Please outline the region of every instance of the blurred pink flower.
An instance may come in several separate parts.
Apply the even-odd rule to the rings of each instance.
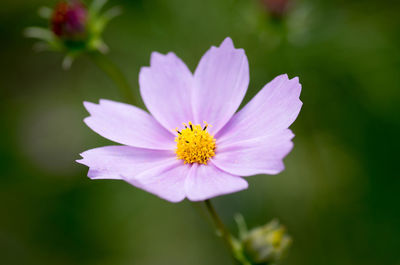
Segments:
[[[186,197],[190,200],[197,201],[246,189],[249,184],[241,177],[259,174],[277,174],[284,169],[283,159],[293,147],[291,140],[294,136],[288,128],[297,117],[302,105],[299,98],[301,89],[298,78],[289,79],[287,75],[280,75],[267,84],[245,107],[235,114],[246,92],[249,82],[249,66],[244,50],[234,48],[231,38],[226,38],[219,47],[211,47],[201,59],[193,75],[187,67],[173,52],[163,55],[156,52],[152,53],[150,67],[143,67],[139,75],[140,91],[145,104],[151,114],[133,106],[108,100],[100,100],[100,104],[83,103],[90,114],[84,121],[93,130],[104,137],[124,145],[118,145],[96,148],[82,153],[79,162],[89,167],[88,176],[92,179],[120,179],[171,202],[179,202]]]

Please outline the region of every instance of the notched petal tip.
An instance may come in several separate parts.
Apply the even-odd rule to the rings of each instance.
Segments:
[[[173,57],[177,57],[177,55],[173,52],[171,51],[167,53],[166,56]]]
[[[296,76],[292,78],[289,77],[288,74],[284,73],[286,74],[282,74],[275,77],[271,82],[273,81],[277,81],[286,82],[296,83],[296,85],[299,85],[301,89],[301,85],[299,81],[299,77],[297,76]]]
[[[287,73],[283,73],[285,74],[281,74],[275,77],[278,78],[284,78],[284,79],[292,81],[292,80],[295,81],[299,82],[299,78],[300,77],[296,76],[292,78],[289,77]]]
[[[78,159],[74,161],[77,162],[77,163],[85,165],[83,161],[84,161],[84,158],[80,158],[82,159]],[[81,153],[80,155],[82,157],[83,157]]]
[[[282,74],[276,77],[271,81],[267,84],[280,83],[280,84],[290,88],[289,90],[293,92],[293,96],[297,97],[301,104],[303,103],[299,100],[299,99],[302,87],[301,83],[299,81],[299,77],[296,76],[290,79],[288,75],[286,74]]]
[[[155,64],[165,56],[165,55],[162,54],[156,51],[155,51],[151,53],[150,60],[150,66],[153,66]]]
[[[81,159],[79,160],[82,161],[86,158],[89,153],[90,155],[91,150],[99,149],[102,147],[98,147],[96,148],[90,149],[82,152],[78,155],[83,158]]]
[[[127,103],[121,102],[116,101],[107,99],[100,99],[99,102],[98,106],[100,106],[106,108],[115,108],[117,106],[122,107],[120,106],[127,107],[132,107],[132,105]]]
[[[103,99],[99,99],[99,105],[104,105],[110,103],[118,103],[120,102],[111,101],[113,100]]]
[[[295,136],[295,135],[291,129],[287,129],[288,134],[287,135],[289,140],[292,140]]]
[[[159,64],[165,63],[166,60],[173,60],[178,59],[177,55],[173,52],[169,52],[165,54],[160,53],[155,51],[156,52],[152,52],[150,58],[150,67],[156,66]]]
[[[139,84],[144,80],[142,79],[146,77],[145,76],[151,72],[151,66],[142,66],[139,71]]]
[[[277,175],[284,171],[285,170],[285,166],[283,162],[281,162],[279,166],[280,167],[274,170],[272,170],[266,174],[270,175]],[[289,150],[288,154],[290,152]],[[264,174],[266,173],[261,173]]]
[[[299,82],[299,78],[300,77],[296,76],[293,78],[289,80],[293,81],[292,80],[300,84]]]
[[[242,48],[236,48],[234,45],[233,41],[230,37],[226,37],[219,47],[212,46],[211,48],[212,50],[217,49],[222,49],[226,51],[233,51],[237,53],[245,55],[245,50]]]
[[[93,113],[99,105],[98,104],[86,101],[84,101],[83,104],[85,108],[91,116],[92,114],[93,116]]]
[[[284,80],[286,82],[290,81],[291,82],[297,83],[298,86],[299,84],[301,88],[300,80],[299,82],[299,78],[300,77],[296,76],[292,78],[289,77],[288,74],[284,73],[286,74],[282,74],[276,77],[275,79],[282,79],[282,81]]]
[[[83,101],[83,104],[86,109],[91,106],[94,105],[96,105],[96,103],[94,103],[87,101]]]
[[[90,125],[93,117],[91,116],[89,116],[85,118],[84,117],[83,121],[90,129]]]
[[[233,41],[230,37],[226,37],[223,41],[219,47],[223,48],[222,47],[230,48],[234,49],[235,47],[233,43]]]
[[[284,73],[286,74],[281,74],[275,77],[272,81],[277,80],[284,81],[288,81],[290,80],[288,76],[288,74]]]
[[[244,56],[245,54],[245,53],[244,49],[235,47],[233,41],[230,37],[228,37],[223,40],[223,42],[218,46],[216,46],[212,45],[208,50],[214,53],[215,52],[223,51],[226,52],[238,52],[243,54]]]
[[[81,158],[74,161],[78,163],[89,167],[89,162],[88,157],[90,157],[90,155],[91,151],[92,151],[96,149],[100,149],[102,147],[98,147],[98,148],[91,149],[80,153],[79,155]]]

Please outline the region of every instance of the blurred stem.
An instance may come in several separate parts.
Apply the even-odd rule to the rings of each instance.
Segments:
[[[103,71],[107,74],[112,81],[116,84],[119,89],[120,93],[129,104],[137,105],[137,103],[132,90],[126,78],[120,69],[110,60],[106,56],[99,52],[88,53],[93,62]]]
[[[240,243],[236,238],[232,236],[228,229],[226,228],[218,214],[215,209],[210,200],[205,200],[204,202],[207,210],[209,213],[212,219],[217,231],[218,235],[222,237],[226,243],[232,254],[236,262],[242,265],[251,265],[251,263],[247,260],[243,254],[242,247]]]
[[[216,211],[210,200],[205,200],[205,204],[208,211],[210,215],[211,216],[218,233],[225,241],[230,249],[231,247],[232,249],[232,237],[230,233],[226,228]]]

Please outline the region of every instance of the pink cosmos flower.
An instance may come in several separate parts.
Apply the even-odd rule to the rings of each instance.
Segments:
[[[185,197],[193,201],[201,201],[209,198],[242,190],[248,187],[247,181],[242,177],[258,174],[277,174],[284,169],[283,159],[293,147],[291,139],[295,136],[288,128],[297,117],[302,105],[299,99],[301,88],[297,77],[290,80],[287,75],[280,75],[267,84],[245,107],[235,114],[246,92],[249,82],[249,66],[244,50],[235,48],[231,39],[227,37],[219,47],[211,47],[201,59],[194,73],[173,53],[163,55],[156,52],[152,53],[150,67],[142,67],[139,76],[140,91],[144,102],[151,115],[137,107],[108,100],[100,100],[99,104],[83,102],[90,115],[84,121],[93,130],[104,137],[121,144],[92,149],[82,153],[79,162],[89,167],[88,176],[92,179],[121,179],[139,188],[172,202],[182,201]]]

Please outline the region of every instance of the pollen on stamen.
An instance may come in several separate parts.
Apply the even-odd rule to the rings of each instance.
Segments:
[[[184,160],[184,163],[194,163],[207,164],[208,160],[215,155],[216,142],[214,137],[206,129],[211,126],[204,121],[205,126],[203,127],[199,124],[194,125],[193,123],[189,121],[188,124],[182,123],[185,128],[180,131],[176,128],[177,135],[174,141],[177,143],[177,147],[175,151],[178,158]]]

